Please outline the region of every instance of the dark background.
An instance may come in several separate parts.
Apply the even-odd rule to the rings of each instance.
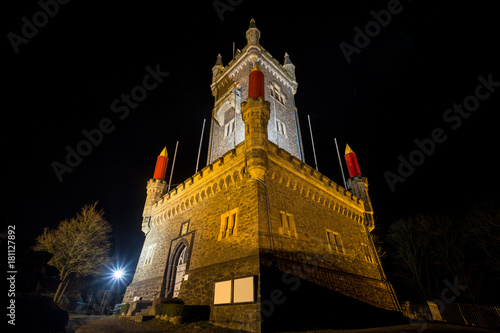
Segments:
[[[449,1],[401,1],[402,12],[392,16],[391,21],[348,64],[338,45],[342,42],[353,44],[355,25],[363,30],[366,23],[373,20],[370,11],[386,9],[388,1],[292,2],[244,1],[219,16],[211,1],[141,2],[104,2],[72,1],[59,7],[59,12],[15,53],[7,37],[9,31],[20,35],[25,15],[31,23],[33,15],[42,9],[36,1],[10,2],[4,13],[5,94],[3,108],[2,200],[4,225],[16,225],[18,240],[32,244],[45,226],[56,227],[59,221],[73,217],[84,205],[98,201],[113,229],[114,256],[133,273],[140,253],[144,236],[140,229],[147,181],[152,176],[157,156],[165,145],[170,154],[169,175],[176,141],[180,141],[172,183],[177,184],[194,174],[203,119],[207,119],[200,160],[200,170],[206,163],[210,119],[214,101],[210,91],[211,69],[220,51],[224,65],[231,61],[233,42],[239,50],[246,45],[245,32],[253,16],[261,33],[261,43],[281,64],[286,51],[296,67],[298,86],[295,102],[298,109],[307,164],[315,166],[306,115],[311,117],[319,171],[343,185],[334,143],[336,137],[342,153],[347,142],[357,154],[363,176],[369,179],[371,196],[381,233],[395,219],[422,212],[460,210],[473,203],[496,197],[499,183],[496,174],[500,164],[497,156],[499,88],[455,131],[442,120],[445,111],[474,93],[480,75],[500,81],[498,41],[498,12],[490,2],[461,3]],[[403,183],[398,183],[392,192],[384,176],[386,170],[397,174],[399,154],[406,158],[416,147],[413,140],[430,138],[432,130],[440,127],[448,137]],[[55,161],[65,164],[66,146],[74,148],[84,137],[81,131],[95,129],[103,118],[111,119],[116,128],[70,173],[65,173],[60,183],[51,165]],[[141,83],[148,66],[155,67],[171,74],[122,120],[111,109],[111,102]]]

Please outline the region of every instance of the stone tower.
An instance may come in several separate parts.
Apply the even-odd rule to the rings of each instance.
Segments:
[[[157,202],[164,193],[167,187],[165,179],[166,170],[168,162],[168,156],[167,151],[165,147],[160,154],[157,159],[154,173],[153,178],[148,181],[146,189],[147,194],[144,208],[142,216],[143,218],[141,230],[146,234],[149,232],[150,228],[149,223],[150,223],[151,213],[153,205]]]
[[[166,189],[167,185],[166,181],[162,179],[153,179],[153,178],[148,181],[146,189],[147,194],[144,208],[142,216],[143,220],[141,230],[146,234],[149,230],[149,222],[151,217],[151,213],[153,205],[157,202],[164,193]]]
[[[350,191],[359,198],[363,200],[365,208],[366,213],[367,226],[370,232],[374,229],[373,209],[368,189],[368,180],[366,177],[362,177],[356,155],[348,145],[346,145],[345,156],[348,172],[350,177],[347,181],[347,186]]]
[[[294,96],[297,91],[297,84],[295,74],[295,67],[286,53],[283,66],[267,52],[259,43],[260,33],[252,19],[246,32],[247,44],[242,50],[237,52],[234,57],[225,67],[222,63],[222,58],[220,53],[212,70],[212,81],[211,88],[215,101],[212,118],[207,164],[211,163],[242,142],[245,134],[241,110],[241,102],[246,100],[248,96],[248,76],[254,65],[258,64],[265,77],[265,94],[270,105],[270,112],[267,130],[269,140],[299,159],[304,161],[302,142]]]
[[[366,186],[356,194],[345,189],[304,163],[300,135],[293,98],[296,88],[295,69],[286,54],[283,67],[259,45],[260,32],[252,19],[246,34],[248,44],[225,68],[219,55],[213,70],[212,91],[216,99],[212,120],[211,139],[207,166],[167,193],[163,193],[165,184],[157,179],[150,180],[143,219],[145,239],[134,277],[125,294],[123,302],[130,304],[129,316],[142,307],[165,298],[180,298],[185,304],[210,306],[210,320],[217,325],[256,332],[297,328],[304,323],[319,327],[342,328],[354,324],[373,325],[377,320],[387,324],[399,306],[390,284],[386,278],[371,239],[370,229],[373,222]],[[362,184],[353,178],[351,187],[357,191]]]

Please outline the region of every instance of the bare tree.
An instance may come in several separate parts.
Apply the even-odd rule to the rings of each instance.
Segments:
[[[37,251],[46,251],[54,255],[48,263],[59,270],[59,277],[61,281],[54,296],[54,301],[59,303],[72,276],[85,276],[97,274],[110,260],[109,254],[111,246],[110,239],[112,230],[110,224],[104,219],[102,210],[96,210],[97,203],[83,207],[81,212],[77,214],[75,218],[68,220],[61,221],[57,229],[53,230],[44,227],[43,234],[37,237],[34,249]]]
[[[471,239],[475,246],[481,250],[488,257],[488,267],[490,267],[492,272],[500,273],[500,208],[493,202],[485,202],[476,205],[467,213],[465,218],[466,222],[467,230]]]
[[[391,255],[399,265],[400,271],[405,279],[416,288],[421,299],[425,300],[429,299],[429,293],[428,289],[424,287],[423,278],[426,272],[427,258],[426,254],[429,248],[427,242],[421,236],[420,232],[417,227],[414,218],[410,218],[404,219],[400,219],[394,222],[390,227],[386,238],[388,243],[392,245],[393,249]]]

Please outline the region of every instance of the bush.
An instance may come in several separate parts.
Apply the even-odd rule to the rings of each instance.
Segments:
[[[209,320],[210,316],[210,306],[208,305],[184,305],[184,309],[182,318],[183,322],[189,322],[202,321]]]
[[[69,320],[69,316],[67,311],[61,309],[50,297],[34,295],[19,294],[16,295],[16,314],[20,314],[15,322],[17,331],[20,332],[39,332],[43,333],[54,332],[65,332],[65,325]]]
[[[157,304],[155,308],[157,316],[158,315],[166,315],[169,317],[173,317],[182,316],[183,309],[184,305],[182,304],[161,303],[163,304]]]
[[[164,303],[160,304],[157,304],[155,308],[157,315],[166,315],[169,317],[175,317],[182,316],[182,322],[192,322],[205,320],[209,320],[210,314],[210,306],[206,305],[187,305],[172,303]]]
[[[126,303],[122,305],[120,311],[120,315],[126,315],[128,312],[130,305],[129,303]]]

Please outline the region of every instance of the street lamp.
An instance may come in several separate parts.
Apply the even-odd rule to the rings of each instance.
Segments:
[[[113,279],[116,280],[120,280],[124,277],[125,273],[125,272],[123,268],[118,268],[113,271]]]
[[[118,282],[122,282],[123,284],[122,280],[126,278],[126,272],[124,268],[117,266],[118,267],[113,267],[111,268],[109,273],[108,274],[108,279],[110,279],[111,284],[111,288],[107,290],[105,290],[101,303],[99,311],[99,314],[102,315],[108,302],[107,298],[109,298],[109,294],[112,293],[116,283]]]

